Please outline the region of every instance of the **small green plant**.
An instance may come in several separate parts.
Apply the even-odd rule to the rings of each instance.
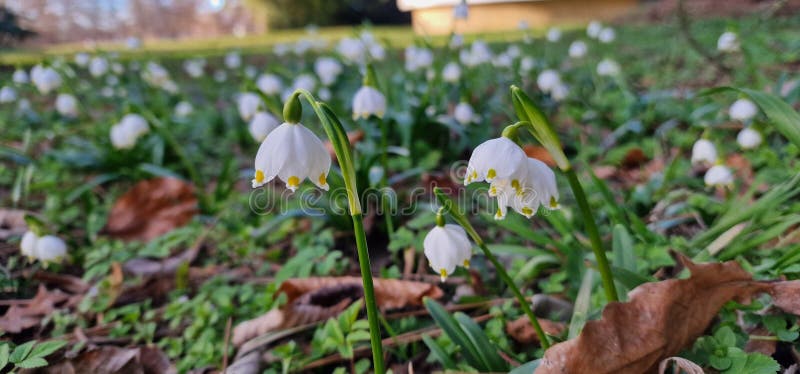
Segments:
[[[29,369],[41,367],[48,365],[48,363],[44,358],[66,345],[66,341],[54,340],[43,342],[30,341],[12,348],[10,342],[0,342],[0,370],[6,369],[10,366],[13,371],[20,369]]]
[[[722,326],[716,330],[712,336],[705,336],[698,339],[695,344],[692,351],[693,361],[701,364],[708,365],[722,373],[731,373],[771,374],[778,371],[781,367],[774,359],[759,353],[748,353],[738,346],[737,336],[729,326]]]
[[[354,346],[359,342],[370,340],[369,329],[369,325],[366,320],[358,319],[359,313],[363,306],[363,302],[359,301],[354,303],[342,312],[338,318],[331,318],[319,329],[315,333],[312,345],[316,348],[318,352],[324,352],[328,353],[336,351],[344,358],[352,359],[354,355]]]

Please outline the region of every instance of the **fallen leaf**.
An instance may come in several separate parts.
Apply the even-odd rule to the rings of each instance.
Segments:
[[[60,289],[73,294],[82,294],[86,292],[90,289],[90,285],[81,279],[73,275],[53,273],[44,271],[38,271],[33,276],[33,278],[51,287]]]
[[[354,302],[363,297],[362,281],[360,277],[345,276],[347,277],[319,277],[299,279],[289,279],[281,284],[278,293],[286,293],[288,301],[281,309],[274,309],[257,318],[239,323],[234,329],[231,341],[236,347],[251,339],[272,331],[320,321],[336,316]],[[403,308],[410,306],[421,306],[424,297],[439,298],[444,294],[437,286],[428,283],[391,279],[373,279],[377,305],[382,310]]]
[[[606,306],[601,319],[588,322],[577,338],[554,345],[546,352],[536,373],[642,373],[655,371],[662,360],[675,355],[691,344],[704,333],[723,305],[732,300],[746,304],[754,294],[766,292],[772,296],[774,305],[790,313],[800,313],[800,281],[775,282],[757,281],[735,261],[720,263],[694,264],[687,257],[679,256],[679,260],[690,270],[692,276],[687,279],[674,279],[644,284],[629,292],[629,301],[625,303],[613,302]]]
[[[47,373],[60,374],[73,373],[77,374],[84,373],[107,374],[114,373],[147,374],[169,374],[178,372],[164,353],[155,347],[145,347],[123,348],[108,346],[104,346],[81,353],[72,359],[66,359],[44,368],[25,371],[25,373]]]
[[[26,211],[13,209],[0,209],[0,240],[4,240],[10,238],[10,237],[24,234],[27,230],[27,225],[24,218]]]
[[[688,374],[704,374],[703,370],[700,366],[689,360],[679,357],[670,357],[660,361],[658,374],[666,374],[668,369],[670,368],[670,363],[674,363],[675,367]],[[674,373],[671,369],[668,373]]]
[[[545,163],[550,167],[555,167],[556,165],[555,161],[545,147],[530,145],[525,145],[523,149],[527,156],[533,158],[537,159]]]
[[[118,239],[149,241],[189,222],[198,213],[198,206],[193,186],[176,178],[156,178],[142,181],[135,185],[118,199],[112,208],[106,225],[102,232]]]
[[[28,302],[20,305],[12,305],[0,319],[0,330],[9,333],[19,333],[26,329],[39,325],[42,319],[52,314],[54,310],[69,300],[70,296],[58,290],[48,291],[44,285],[40,285],[34,298]]]
[[[357,130],[353,131],[347,132],[347,136],[349,141],[352,146],[359,142],[363,139],[365,134],[363,130]],[[323,143],[326,149],[332,158],[337,159],[332,145],[330,141],[331,140],[327,140]]]
[[[625,155],[619,164],[624,168],[629,169],[638,167],[646,163],[649,159],[641,148],[631,148]]]
[[[531,324],[530,320],[527,316],[523,316],[506,324],[506,332],[516,341],[520,343],[530,344],[531,343],[539,343],[538,335]],[[545,333],[552,336],[558,336],[562,334],[566,327],[564,323],[543,319],[538,319],[538,321]]]
[[[764,327],[759,326],[747,331],[749,338],[744,349],[745,352],[757,352],[771,357],[775,352],[777,348],[777,341],[769,339],[759,339],[753,337],[761,337],[770,335],[770,332]]]

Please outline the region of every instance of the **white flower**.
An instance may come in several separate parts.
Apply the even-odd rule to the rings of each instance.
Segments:
[[[469,124],[469,123],[473,122],[475,114],[473,109],[469,103],[463,102],[459,102],[455,107],[453,112],[453,116],[457,122],[463,125]]]
[[[36,241],[38,240],[38,236],[32,231],[27,231],[23,236],[20,243],[20,247],[21,253],[25,256],[29,258],[34,258],[35,256]]]
[[[740,46],[737,34],[730,31],[728,31],[721,34],[717,42],[717,49],[721,52],[735,52],[739,50]]]
[[[266,138],[269,133],[278,127],[280,123],[276,117],[267,112],[259,111],[253,117],[248,126],[248,130],[255,141],[262,142]]]
[[[460,3],[455,6],[453,11],[454,17],[455,19],[459,19],[464,20],[468,19],[469,9],[468,5],[467,5],[466,1],[461,1]]]
[[[412,46],[410,46],[405,49],[404,56],[405,54],[405,69],[410,72],[413,72],[418,70],[427,68],[433,64],[433,54],[429,49]]]
[[[142,44],[141,39],[140,39],[136,37],[128,37],[126,40],[126,47],[129,49],[133,50],[138,49],[140,48]]]
[[[256,93],[247,92],[239,95],[237,99],[237,105],[239,113],[241,117],[244,121],[249,121],[255,114],[258,110],[261,105],[261,99]]]
[[[184,118],[187,117],[192,114],[192,113],[194,109],[191,103],[187,101],[182,101],[175,105],[174,111],[175,115],[180,118]]]
[[[537,213],[540,205],[552,210],[560,208],[558,203],[559,197],[554,172],[545,164],[541,161],[533,158],[527,158],[510,177],[493,181],[490,186],[489,195],[497,198],[498,209],[493,218],[500,220],[506,218],[507,207],[510,207],[528,219]]]
[[[569,88],[566,84],[559,82],[550,92],[551,98],[556,101],[560,101],[565,100],[569,93]]]
[[[585,56],[588,51],[588,47],[587,47],[586,43],[580,40],[572,42],[569,48],[568,53],[571,58],[581,58]]]
[[[225,57],[224,59],[224,63],[227,68],[232,69],[236,69],[240,67],[241,65],[241,57],[239,53],[237,52],[229,52]]]
[[[342,71],[342,67],[340,63],[336,60],[332,58],[328,57],[321,57],[315,62],[314,67],[315,72],[319,78],[323,85],[328,86],[334,83]]]
[[[443,80],[447,82],[453,83],[457,83],[461,76],[461,69],[458,64],[454,62],[450,62],[443,68],[442,73]]]
[[[268,134],[260,146],[255,161],[255,176],[252,182],[253,189],[259,187],[269,182],[276,177],[285,182],[287,188],[294,192],[302,181],[307,178],[318,187],[328,191],[327,176],[331,163],[331,157],[320,139],[308,129],[300,123],[284,123]]]
[[[609,27],[604,27],[599,33],[597,37],[600,42],[603,43],[610,43],[614,41],[616,37],[616,34],[614,29]]]
[[[4,86],[0,91],[0,103],[8,103],[13,102],[17,99],[17,95],[16,92],[13,87],[8,86]]]
[[[142,74],[142,79],[146,81],[149,84],[155,87],[162,87],[170,81],[170,76],[168,71],[164,67],[157,63],[150,61],[152,62],[148,62]]]
[[[492,62],[495,67],[503,67],[507,68],[511,66],[513,64],[513,60],[511,56],[506,53],[500,53],[494,58]]]
[[[90,57],[88,53],[84,52],[79,52],[81,53],[77,53],[74,57],[74,63],[80,67],[84,67],[89,63],[90,59]]]
[[[356,93],[353,100],[353,119],[364,118],[369,118],[370,115],[374,115],[378,117],[383,117],[387,107],[386,100],[383,94],[372,86],[362,86]]]
[[[113,146],[118,149],[129,149],[134,147],[138,139],[141,135],[146,134],[149,130],[146,120],[141,116],[137,114],[127,114],[122,118],[120,122],[112,126],[110,133],[110,138]]]
[[[714,164],[718,157],[716,149],[713,143],[706,139],[700,139],[695,142],[692,148],[692,152],[691,161],[692,164]]]
[[[490,182],[496,179],[504,179],[508,178],[517,172],[527,157],[521,148],[511,140],[505,137],[501,137],[486,141],[475,148],[469,160],[464,181],[465,185],[475,182],[485,181]]]
[[[317,95],[320,100],[324,101],[328,101],[332,98],[332,94],[330,90],[326,87],[322,87],[317,91]]]
[[[218,82],[219,83],[225,82],[227,79],[227,72],[223,70],[219,69],[214,72],[213,77],[214,81]]]
[[[506,54],[513,59],[517,59],[521,54],[521,50],[519,46],[512,44],[506,49]]]
[[[603,28],[602,24],[598,21],[594,20],[588,24],[586,31],[587,31],[587,35],[592,38],[597,38],[602,30]]]
[[[539,74],[537,78],[537,84],[541,91],[549,93],[559,85],[561,84],[561,79],[559,74],[557,71],[550,69],[546,69]]]
[[[293,82],[291,91],[294,91],[298,89],[303,89],[308,91],[313,92],[316,86],[316,82],[313,76],[309,74],[301,74],[295,78],[294,82]]]
[[[256,85],[259,90],[266,95],[275,95],[281,92],[283,85],[279,77],[275,75],[271,74],[263,74],[256,80]]]
[[[454,33],[451,38],[449,42],[449,46],[451,49],[455,49],[459,48],[463,45],[464,41],[464,39],[463,35],[458,33]]]
[[[533,69],[536,63],[535,59],[529,56],[524,56],[526,57],[523,57],[520,63],[520,68],[524,73],[528,73],[529,72]]]
[[[206,62],[204,59],[200,58],[201,59],[196,59],[186,60],[183,65],[184,70],[190,77],[194,78],[198,78],[203,75],[204,70]]]
[[[46,94],[57,88],[61,85],[62,81],[61,77],[55,70],[50,67],[45,67],[41,65],[36,65],[31,71],[31,79],[33,83],[42,94]]]
[[[561,29],[553,27],[547,31],[546,38],[549,42],[555,42],[559,41],[562,35]]]
[[[616,61],[606,58],[598,63],[596,70],[598,75],[605,76],[614,76],[619,74],[621,69],[619,65]]]
[[[733,176],[729,168],[723,165],[715,165],[709,169],[706,173],[704,177],[704,181],[706,185],[711,186],[720,186],[727,187],[732,186],[734,181]]]
[[[90,74],[94,77],[99,77],[103,75],[108,71],[109,67],[109,63],[105,58],[98,56],[92,58],[89,64],[89,70]]]
[[[284,43],[278,43],[274,45],[273,49],[273,53],[277,56],[281,57],[286,55],[289,51],[290,50],[290,46],[288,44]]]
[[[62,93],[57,96],[56,100],[55,105],[57,112],[63,116],[68,117],[77,117],[78,113],[78,105],[77,100],[74,96],[70,94],[66,94]]]
[[[491,61],[493,54],[490,48],[485,42],[478,40],[473,42],[468,50],[462,50],[459,55],[462,64],[472,67]]]
[[[761,144],[763,140],[761,134],[756,130],[750,127],[745,127],[738,133],[737,138],[737,143],[744,149],[751,149],[755,148]]]
[[[24,84],[28,82],[28,76],[27,72],[21,69],[17,69],[14,73],[12,79],[15,84]]]
[[[123,65],[120,63],[116,62],[111,65],[111,70],[116,74],[122,74],[124,71],[125,70]]]
[[[369,54],[373,60],[377,61],[381,61],[385,59],[386,51],[385,53],[385,48],[380,44],[375,43],[371,45],[370,45],[368,49],[369,49]]]
[[[30,230],[23,235],[20,245],[21,253],[27,257],[36,259],[43,262],[50,262],[57,261],[66,256],[67,248],[65,242],[61,239],[52,235],[47,235],[39,237]]]
[[[453,224],[446,224],[443,226],[436,226],[427,234],[423,242],[424,252],[432,269],[440,274],[442,282],[446,281],[447,276],[454,273],[456,266],[463,266],[468,268],[470,259],[472,254],[471,245],[466,233],[461,226]]]
[[[365,53],[365,47],[363,43],[360,39],[347,37],[342,39],[341,39],[337,47],[337,52],[347,61],[351,63],[360,63],[364,59]]]
[[[758,111],[758,107],[751,101],[747,99],[742,98],[737,100],[730,106],[729,110],[729,114],[731,119],[738,120],[743,122],[751,119],[757,115]]]

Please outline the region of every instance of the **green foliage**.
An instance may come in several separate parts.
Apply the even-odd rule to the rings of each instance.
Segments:
[[[6,369],[10,363],[12,371],[19,369],[32,369],[45,366],[49,363],[44,358],[65,346],[68,342],[56,340],[52,340],[43,342],[31,341],[15,346],[12,351],[11,343],[7,342],[0,342],[0,370]]]

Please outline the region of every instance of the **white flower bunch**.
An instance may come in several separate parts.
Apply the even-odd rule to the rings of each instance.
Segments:
[[[52,68],[39,65],[37,65],[32,68],[30,76],[33,83],[42,94],[47,94],[52,91],[61,86],[62,82],[61,76]]]
[[[475,115],[474,111],[472,107],[469,103],[463,101],[458,103],[455,107],[453,111],[453,116],[456,121],[462,125],[466,125],[473,122],[475,119]]]
[[[0,103],[10,103],[16,101],[17,97],[17,95],[16,91],[13,87],[7,86],[3,86],[0,90]]]
[[[610,27],[605,27],[598,33],[597,38],[601,43],[607,44],[613,42],[616,38],[616,33],[614,29]]]
[[[227,68],[232,70],[234,69],[238,69],[241,65],[242,61],[241,60],[241,56],[238,52],[234,51],[227,53],[224,58],[224,63]]]
[[[189,102],[184,100],[179,102],[174,109],[175,116],[179,118],[185,118],[192,114],[194,110],[193,105]]]
[[[450,62],[445,65],[442,71],[442,77],[444,81],[451,83],[456,83],[460,80],[461,76],[461,69],[458,63],[454,62]]]
[[[198,78],[202,76],[206,65],[206,60],[201,58],[191,59],[184,61],[183,66],[184,71],[192,78]]]
[[[619,74],[621,70],[619,64],[615,61],[611,59],[605,58],[598,63],[596,70],[598,75],[603,76],[615,76]]]
[[[73,95],[69,94],[62,93],[57,96],[55,103],[55,107],[58,113],[63,116],[72,118],[77,117],[78,113],[78,104],[77,100]]]
[[[334,83],[343,70],[342,65],[336,59],[329,57],[321,57],[316,60],[314,66],[314,70],[321,83],[326,86],[329,86]]]
[[[730,31],[726,31],[719,36],[717,43],[717,47],[718,51],[727,53],[736,52],[740,50],[740,45],[737,34]]]
[[[757,147],[762,143],[763,139],[761,133],[754,129],[750,126],[749,126],[742,129],[737,135],[737,143],[744,149],[753,149]]]
[[[237,100],[237,107],[241,118],[245,121],[249,121],[256,113],[262,105],[261,97],[258,94],[250,92],[246,92],[238,95]]]
[[[96,78],[101,76],[105,74],[109,69],[109,63],[107,59],[101,56],[94,56],[89,63],[89,72],[92,76]]]
[[[576,40],[571,43],[568,52],[569,57],[576,59],[584,57],[588,51],[588,47],[586,43],[580,40]]]
[[[12,80],[15,84],[19,84],[19,85],[28,83],[29,79],[28,75],[26,71],[21,69],[18,69],[13,73]]]
[[[554,100],[559,101],[563,100],[568,95],[569,91],[568,87],[562,81],[558,72],[551,69],[545,69],[537,76],[537,85],[544,93],[549,93]]]
[[[473,42],[468,50],[462,50],[459,56],[462,64],[466,66],[472,67],[492,61],[493,54],[487,43],[480,40],[477,40]]]
[[[729,110],[729,115],[731,119],[740,121],[745,122],[755,117],[758,113],[758,107],[751,101],[747,99],[744,98],[736,100],[730,107]]]
[[[431,66],[433,62],[433,53],[429,50],[430,49],[412,46],[406,48],[404,53],[405,57],[405,69],[410,72],[414,72],[420,70],[425,69]]]
[[[586,30],[587,36],[594,39],[598,38],[603,28],[603,26],[599,21],[595,20],[592,20],[587,26]]]
[[[146,120],[141,116],[137,114],[126,114],[120,121],[120,122],[112,126],[110,132],[110,138],[113,146],[118,149],[129,149],[134,147],[139,137],[149,132],[149,127]]]
[[[734,181],[733,175],[730,169],[726,166],[719,164],[709,168],[704,177],[704,181],[707,186],[722,187],[730,187],[733,185]]]
[[[560,29],[555,27],[549,28],[546,34],[546,40],[550,42],[556,42],[560,40],[562,35],[562,33]]]
[[[67,250],[66,242],[54,235],[49,235],[39,236],[35,233],[31,231],[27,231],[23,236],[20,245],[21,253],[29,259],[34,259],[45,263],[54,262],[58,262],[66,256]]]

